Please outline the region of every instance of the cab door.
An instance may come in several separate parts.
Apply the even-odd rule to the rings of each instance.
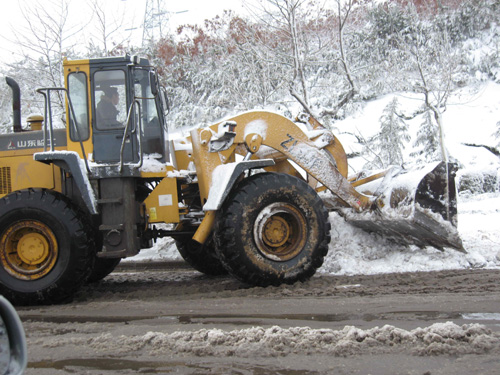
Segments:
[[[135,121],[135,116],[130,116],[130,123],[127,131],[127,121],[128,113],[131,102],[129,86],[127,80],[127,67],[122,68],[104,69],[96,70],[92,72],[93,102],[94,103],[92,120],[94,149],[93,154],[94,161],[98,163],[115,163],[120,161],[120,150],[125,137],[123,156],[124,163],[136,163],[139,159],[138,151],[137,128]]]

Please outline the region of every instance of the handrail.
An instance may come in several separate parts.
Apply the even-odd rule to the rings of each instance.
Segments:
[[[51,124],[49,128],[50,143],[51,151],[54,151],[53,125],[52,116],[52,112],[50,96],[50,91],[64,91],[66,94],[66,98],[68,102],[69,111],[70,115],[69,118],[70,122],[69,126],[71,126],[71,119],[73,120],[73,124],[80,144],[85,165],[88,173],[91,174],[90,170],[82,139],[77,123],[76,117],[72,103],[71,98],[67,89],[59,87],[48,87],[46,88],[40,88],[35,91],[43,95],[45,99],[45,103],[44,114],[45,122],[43,131],[44,145],[44,151],[47,151],[47,123]]]
[[[139,156],[139,162],[135,166],[139,168],[143,165],[143,156],[142,135],[143,131],[142,130],[142,120],[141,105],[137,97],[132,103],[129,108],[127,116],[126,126],[123,135],[122,143],[120,149],[120,163],[119,172],[122,173],[124,164],[123,155],[127,136],[129,132],[134,106],[137,105],[138,107],[139,120],[137,125],[131,133],[138,131]]]

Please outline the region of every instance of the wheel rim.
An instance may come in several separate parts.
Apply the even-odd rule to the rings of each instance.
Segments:
[[[50,228],[41,222],[33,220],[25,220],[13,224],[2,235],[0,241],[1,254],[0,255],[0,260],[4,269],[10,274],[18,279],[27,280],[36,280],[48,274],[53,268],[56,262],[58,254],[58,249],[56,237]]]
[[[307,235],[307,223],[302,213],[295,207],[287,203],[273,203],[262,210],[257,217],[255,223],[253,233],[254,239],[258,249],[266,258],[276,261],[286,261],[293,258],[299,254],[306,243]]]

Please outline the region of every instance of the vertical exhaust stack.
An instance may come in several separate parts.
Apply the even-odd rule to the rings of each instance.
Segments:
[[[21,117],[21,97],[20,90],[19,86],[15,80],[9,77],[6,77],[6,83],[11,87],[13,95],[12,103],[13,109],[13,128],[14,132],[22,132]]]

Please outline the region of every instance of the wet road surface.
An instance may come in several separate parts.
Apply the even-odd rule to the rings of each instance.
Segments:
[[[122,267],[99,283],[85,286],[72,301],[61,305],[17,308],[28,336],[29,358],[27,374],[119,374],[141,373],[162,374],[322,374],[326,373],[353,374],[490,374],[500,372],[500,270],[469,270],[363,276],[335,276],[317,275],[307,282],[288,286],[261,288],[249,287],[229,277],[211,278],[179,265],[172,267],[148,267],[139,264]]]

